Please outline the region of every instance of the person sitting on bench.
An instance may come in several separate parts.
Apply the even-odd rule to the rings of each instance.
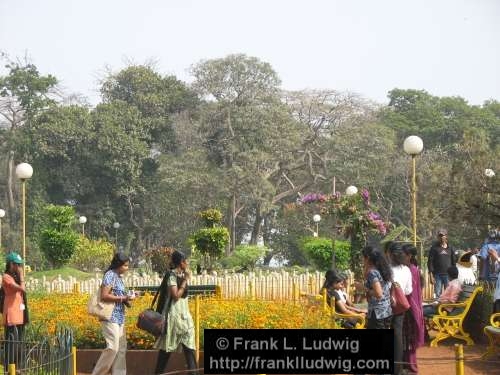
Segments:
[[[441,295],[438,300],[431,303],[423,306],[424,317],[429,318],[434,315],[438,314],[438,305],[445,303],[456,303],[458,299],[459,295],[462,290],[462,285],[458,277],[458,268],[455,266],[450,266],[447,270],[448,277],[450,281],[449,282],[447,287]],[[454,315],[460,312],[457,308],[454,314],[454,308],[446,308],[449,315]]]
[[[352,302],[347,300],[347,297],[343,290],[344,284],[344,277],[332,271],[327,271],[325,278],[325,282],[323,287],[327,290],[328,300],[329,306],[332,297],[335,302],[335,311],[338,313],[348,315],[353,315],[352,319],[349,318],[344,321],[342,325],[345,328],[354,328],[359,319],[360,318],[355,316],[361,314],[366,314],[366,310],[356,308]]]

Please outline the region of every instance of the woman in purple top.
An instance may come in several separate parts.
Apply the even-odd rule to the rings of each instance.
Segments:
[[[406,264],[410,269],[412,276],[412,292],[407,297],[410,307],[409,311],[405,315],[403,326],[404,352],[403,357],[409,371],[413,373],[418,373],[416,349],[424,345],[425,329],[422,302],[421,279],[420,269],[416,260],[417,250],[412,244],[404,244],[402,249],[406,256]]]

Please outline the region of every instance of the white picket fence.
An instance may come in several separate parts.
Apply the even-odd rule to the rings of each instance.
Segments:
[[[324,281],[324,273],[319,271],[299,273],[282,270],[274,271],[259,271],[243,274],[224,271],[220,273],[193,275],[190,282],[193,285],[217,285],[221,287],[222,297],[226,299],[245,298],[253,298],[265,300],[287,300],[294,299],[293,293],[318,294]],[[102,280],[102,274],[96,274],[93,278],[83,281],[78,281],[74,276],[64,280],[60,275],[53,279],[44,278],[40,279],[34,279],[26,278],[27,290],[32,291],[38,290],[53,293],[69,293],[74,292],[89,293],[97,289]],[[156,274],[141,274],[130,272],[124,276],[125,285],[132,289],[139,286],[158,286],[162,279]],[[423,287],[423,298],[428,299],[433,297],[433,289],[426,275]],[[348,282],[347,291],[350,295],[353,291],[353,280],[352,274]]]
[[[267,300],[284,300],[293,299],[293,291],[311,294],[318,294],[324,281],[324,272],[312,272],[298,273],[281,270],[279,271],[264,271],[250,272],[246,274],[228,272],[208,274],[193,275],[190,282],[193,285],[217,285],[221,287],[222,297],[228,299],[249,297]],[[101,282],[102,274],[96,274],[94,278],[79,282],[76,278],[63,279],[60,275],[54,279],[43,278],[39,279],[31,279],[27,276],[27,289],[33,291],[37,290],[52,293],[65,293],[76,292],[88,293],[97,289]],[[130,272],[123,277],[126,286],[131,289],[140,286],[158,286],[162,279],[156,274],[141,274]]]

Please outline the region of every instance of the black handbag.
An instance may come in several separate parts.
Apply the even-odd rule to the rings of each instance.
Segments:
[[[166,326],[165,316],[162,314],[155,311],[151,309],[147,309],[139,314],[137,324],[136,324],[138,328],[147,332],[151,334],[156,337],[160,336],[165,332]]]
[[[163,284],[163,282],[157,290],[151,304],[151,307],[143,311],[138,315],[138,319],[136,325],[136,327],[149,333],[155,337],[159,337],[166,331],[167,325],[165,317],[162,313],[154,310],[154,305],[158,297]],[[168,311],[170,307],[171,302],[171,298],[169,298],[167,310]]]

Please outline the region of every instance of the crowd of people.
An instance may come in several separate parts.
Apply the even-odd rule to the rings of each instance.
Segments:
[[[337,311],[349,317],[344,322],[344,328],[353,328],[357,322],[360,314],[365,315],[368,329],[394,329],[394,347],[395,375],[405,372],[418,373],[416,349],[424,344],[426,333],[424,319],[436,314],[439,303],[452,303],[457,301],[464,283],[475,283],[477,279],[496,284],[493,300],[493,312],[500,312],[500,228],[491,231],[481,247],[457,253],[448,242],[448,233],[444,228],[437,231],[438,237],[429,250],[427,266],[434,289],[434,300],[424,304],[422,294],[422,271],[417,261],[417,250],[413,245],[394,242],[385,243],[383,251],[368,246],[362,250],[364,266],[363,270],[367,307],[360,307],[351,302],[345,292],[347,276],[334,270],[327,271],[324,286]],[[189,311],[187,298],[190,276],[187,257],[181,252],[175,251],[171,254],[170,266],[159,287],[156,311],[164,315],[167,323],[165,330],[154,345],[159,351],[154,373],[159,374],[164,372],[172,352],[183,351],[188,369],[194,372],[197,367],[195,356],[195,336],[193,319]],[[126,362],[125,357],[127,345],[125,326],[126,309],[135,300],[135,294],[127,289],[121,276],[128,271],[130,260],[124,253],[116,253],[104,275],[100,290],[102,301],[115,303],[111,318],[100,322],[106,345],[92,373],[98,375],[111,373],[115,375],[126,374]],[[29,319],[25,287],[23,258],[15,252],[10,252],[6,258],[6,268],[2,278],[3,320],[6,344],[23,340],[24,328]],[[390,289],[393,282],[397,282],[401,287],[410,305],[409,311],[399,314],[392,314]],[[6,355],[4,359],[6,364],[13,360]]]
[[[433,299],[425,301],[422,294],[423,282],[423,272],[417,261],[417,250],[413,245],[394,242],[385,242],[383,251],[369,246],[362,250],[364,265],[363,272],[366,297],[366,309],[351,303],[345,294],[346,280],[342,273],[332,270],[326,271],[324,287],[327,291],[329,303],[334,303],[336,311],[347,316],[343,324],[344,328],[353,328],[360,314],[365,314],[368,329],[394,329],[394,357],[395,365],[394,374],[399,375],[405,373],[418,373],[416,352],[429,338],[424,319],[430,318],[437,313],[440,303],[456,303],[464,284],[475,284],[479,279],[496,284],[493,300],[493,312],[500,312],[500,280],[498,276],[500,268],[500,229],[490,231],[488,237],[480,248],[457,252],[448,242],[448,233],[446,229],[438,229],[437,238],[429,250],[427,265],[430,281],[433,286]],[[403,290],[410,307],[405,313],[394,314],[391,307],[391,283],[397,283]],[[454,315],[461,310],[449,308],[447,313]]]

